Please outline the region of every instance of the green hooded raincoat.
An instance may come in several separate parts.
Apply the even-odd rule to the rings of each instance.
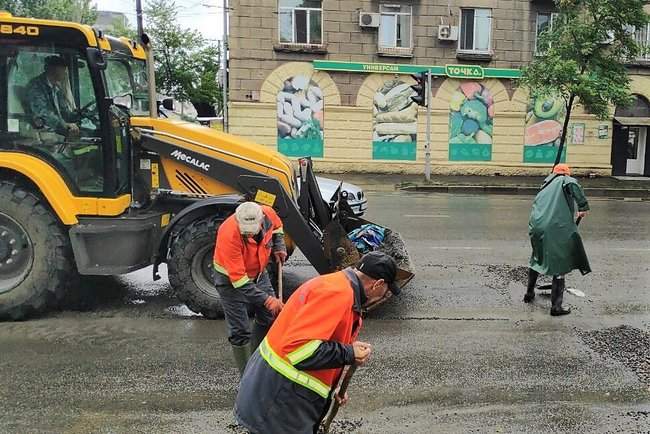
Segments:
[[[541,274],[553,276],[566,274],[573,270],[578,269],[584,275],[592,271],[575,221],[575,204],[580,212],[589,210],[588,202],[578,181],[570,176],[554,174],[547,177],[534,201],[529,221],[529,232],[532,248],[532,254],[529,267]]]

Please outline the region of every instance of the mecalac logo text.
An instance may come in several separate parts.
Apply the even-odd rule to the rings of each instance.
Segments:
[[[179,161],[182,161],[189,164],[194,166],[207,172],[210,170],[210,164],[200,161],[192,156],[188,155],[177,149],[171,153],[171,157],[175,158]]]

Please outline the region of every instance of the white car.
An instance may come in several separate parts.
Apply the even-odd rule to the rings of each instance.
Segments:
[[[364,191],[359,187],[349,183],[343,182],[342,189],[342,196],[347,198],[348,203],[357,217],[361,217],[367,209],[367,200]],[[316,179],[323,198],[331,204],[335,202],[335,193],[341,182],[342,181],[317,176]]]

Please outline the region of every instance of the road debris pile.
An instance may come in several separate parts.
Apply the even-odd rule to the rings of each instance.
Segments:
[[[329,434],[349,434],[356,433],[363,425],[363,419],[338,419],[333,421],[331,425],[329,430]],[[322,426],[318,434],[323,434]]]
[[[600,330],[583,332],[579,332],[579,335],[586,345],[598,353],[616,360],[622,363],[634,372],[644,384],[650,385],[650,333],[625,325],[616,327]]]

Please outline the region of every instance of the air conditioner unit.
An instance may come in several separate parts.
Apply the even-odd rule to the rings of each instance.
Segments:
[[[438,28],[438,39],[445,41],[458,41],[458,30],[459,32],[458,26],[440,25]]]
[[[359,26],[362,27],[374,28],[378,28],[380,24],[380,14],[374,13],[360,12],[359,17]]]

